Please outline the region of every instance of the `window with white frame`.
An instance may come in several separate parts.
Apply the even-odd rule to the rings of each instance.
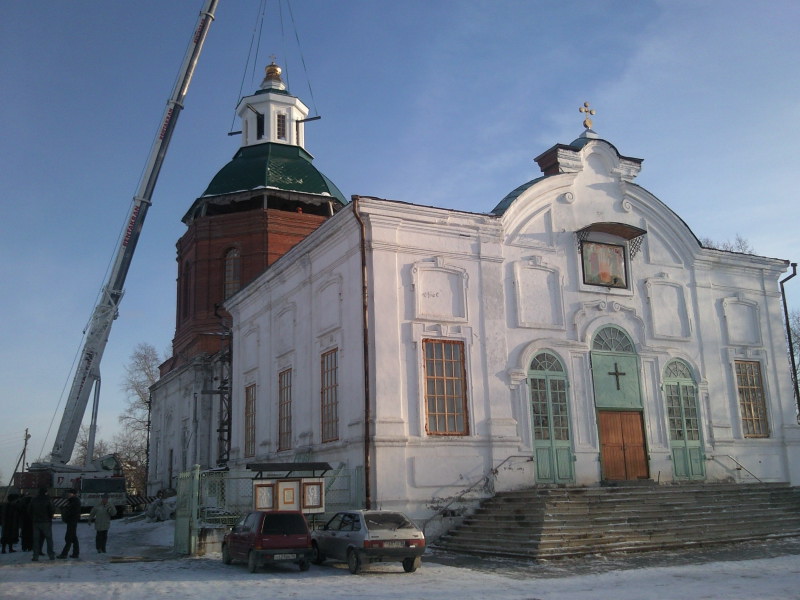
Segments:
[[[245,387],[244,435],[244,457],[255,457],[255,421],[256,399],[256,387],[254,383]]]
[[[466,386],[466,374],[463,342],[437,339],[424,339],[423,343],[424,353],[424,368],[426,431],[429,435],[460,436],[469,434]]]
[[[338,411],[338,349],[333,349],[322,354],[321,361],[321,442],[328,442],[337,440],[339,436],[338,431],[339,422]]]
[[[278,114],[277,117],[276,127],[276,131],[277,139],[282,140],[287,140],[287,119],[285,114]]]
[[[278,379],[278,450],[286,450],[291,448],[292,430],[292,368],[279,372]]]
[[[744,437],[769,437],[770,433],[767,415],[765,395],[760,363],[755,361],[736,361],[735,366],[739,403]]]

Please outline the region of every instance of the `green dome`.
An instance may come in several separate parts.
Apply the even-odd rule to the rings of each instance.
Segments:
[[[201,197],[215,196],[258,189],[273,188],[288,191],[332,196],[344,205],[347,201],[341,191],[323,174],[312,163],[313,157],[299,146],[267,142],[255,145],[241,147],[231,161],[216,174]]]

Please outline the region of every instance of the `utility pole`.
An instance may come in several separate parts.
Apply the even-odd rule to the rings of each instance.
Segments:
[[[31,437],[28,432],[28,428],[26,427],[24,437],[24,444],[22,453],[21,466],[24,471],[26,464],[26,454],[28,441]]]

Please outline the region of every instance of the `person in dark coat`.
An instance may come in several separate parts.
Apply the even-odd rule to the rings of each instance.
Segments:
[[[18,502],[18,513],[20,521],[20,538],[22,551],[31,551],[33,548],[33,529],[32,520],[29,513],[29,506],[31,498],[27,493],[23,493]]]
[[[74,488],[67,491],[67,504],[61,509],[62,521],[66,524],[65,545],[62,551],[57,557],[61,559],[66,559],[68,555],[72,558],[79,558],[79,543],[77,535],[77,527],[80,519],[81,511],[81,503]],[[72,547],[72,554],[68,553]]]
[[[2,508],[2,533],[0,536],[0,543],[2,546],[2,553],[6,553],[6,548],[8,548],[8,552],[12,553],[17,551],[12,547],[19,541],[19,528],[18,507],[17,502],[19,495],[15,493],[7,495],[7,499]]]
[[[31,500],[28,507],[28,511],[31,518],[33,529],[33,561],[38,561],[41,554],[43,544],[46,540],[47,546],[47,552],[50,559],[54,560],[56,555],[54,551],[52,531],[52,520],[54,513],[54,507],[47,493],[47,487],[41,487],[37,496]]]

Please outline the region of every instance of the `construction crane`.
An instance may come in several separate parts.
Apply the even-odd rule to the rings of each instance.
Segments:
[[[103,288],[88,325],[62,418],[48,462],[33,463],[28,471],[40,472],[76,471],[66,466],[72,455],[91,391],[94,386],[96,395],[90,441],[92,447],[100,378],[99,366],[124,292],[124,285],[161,168],[195,69],[217,7],[218,0],[205,0],[173,90],[170,96],[148,157],[139,187],[133,199],[131,207],[108,278]],[[114,456],[104,457],[92,463],[90,453],[83,471],[114,471],[120,468]],[[41,484],[43,478],[37,477],[37,481]]]

